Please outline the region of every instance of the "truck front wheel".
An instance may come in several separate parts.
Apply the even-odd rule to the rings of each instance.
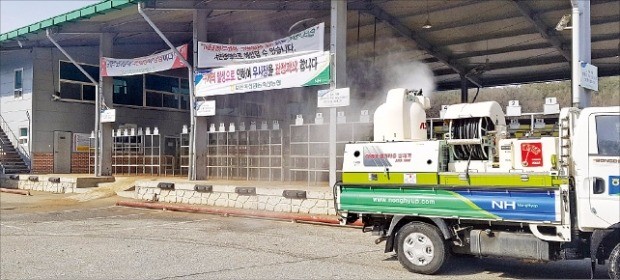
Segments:
[[[615,247],[612,251],[608,260],[609,264],[608,270],[609,276],[612,279],[620,279],[620,243],[615,246]]]
[[[447,263],[449,256],[449,251],[446,243],[443,238],[441,233],[437,227],[425,223],[417,222],[413,222],[404,226],[399,230],[397,238],[397,256],[400,263],[411,272],[423,274],[435,274]]]

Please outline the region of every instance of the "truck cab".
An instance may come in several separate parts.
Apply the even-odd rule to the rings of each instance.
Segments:
[[[571,146],[573,174],[577,198],[577,224],[580,231],[591,232],[597,229],[603,229],[611,227],[620,223],[620,113],[617,107],[600,107],[598,108],[585,108],[578,113],[574,129]]]

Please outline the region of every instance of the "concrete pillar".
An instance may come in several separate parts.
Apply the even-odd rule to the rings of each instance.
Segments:
[[[101,139],[100,143],[101,153],[101,167],[99,176],[112,176],[112,145],[113,139],[112,137],[113,123],[103,123],[100,125],[101,129]],[[99,78],[101,87],[100,94],[102,104],[100,109],[105,108],[103,105],[104,104],[111,109],[113,108],[113,77],[104,77],[100,76]],[[99,53],[100,57],[113,57],[113,41],[115,33],[102,33],[100,36],[100,51]]]
[[[461,82],[461,103],[468,103],[468,81],[465,75],[461,74],[460,76]]]
[[[331,23],[330,34],[331,72],[331,89],[347,87],[346,56],[347,19],[347,1],[335,0],[331,0]],[[336,155],[337,112],[337,108],[329,108],[329,185],[332,186],[336,183],[336,159]]]
[[[195,122],[194,144],[195,146],[194,153],[195,151],[195,180],[206,180],[207,178],[206,168],[207,162],[207,133],[208,128],[207,117],[196,117]],[[198,41],[207,41],[207,21],[208,11],[203,9],[194,10],[193,17],[193,66],[195,71],[197,68],[197,61]]]

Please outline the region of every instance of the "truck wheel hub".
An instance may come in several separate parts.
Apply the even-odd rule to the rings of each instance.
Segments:
[[[419,233],[413,233],[406,237],[403,248],[406,257],[409,261],[415,265],[420,266],[424,266],[429,264],[433,260],[434,256],[434,247],[432,242],[425,234]]]

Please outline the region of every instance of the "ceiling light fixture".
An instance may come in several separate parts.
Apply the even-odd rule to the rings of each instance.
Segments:
[[[426,2],[426,6],[427,18],[423,26],[421,27],[424,29],[428,29],[432,28],[432,25],[430,21],[429,12],[429,7],[428,0]]]
[[[565,14],[567,15],[563,15],[561,19],[556,26],[555,29],[557,31],[569,30],[573,28],[567,25],[569,23],[571,18],[571,14]]]

